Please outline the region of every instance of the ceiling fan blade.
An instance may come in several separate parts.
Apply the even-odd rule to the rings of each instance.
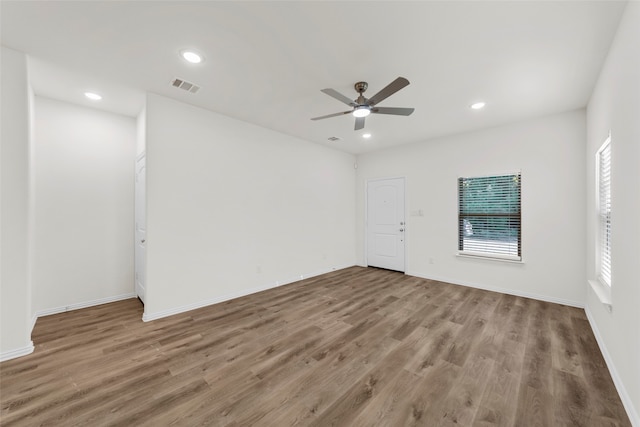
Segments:
[[[344,111],[346,112],[341,112],[327,115],[313,118],[310,119],[312,120],[319,120],[329,118],[351,113],[353,111]]]
[[[396,79],[372,97],[366,102],[371,106],[375,105],[408,85],[409,85],[409,81],[405,78],[399,77]]]
[[[354,130],[356,130],[356,131],[364,128],[365,122],[365,117],[357,117],[355,121],[355,125]]]
[[[409,116],[414,112],[415,108],[407,108],[385,107],[375,107],[371,109],[371,113],[384,114],[396,115]]]
[[[326,88],[328,89],[323,89],[320,91],[348,105],[356,107],[359,105],[352,100],[331,88]]]

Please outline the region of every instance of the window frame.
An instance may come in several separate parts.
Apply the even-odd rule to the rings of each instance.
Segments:
[[[458,216],[458,247],[457,256],[479,258],[491,260],[515,262],[522,263],[522,172],[518,170],[500,173],[468,176],[459,176],[457,180]],[[519,191],[518,198],[519,205],[517,214],[512,213],[498,214],[492,213],[488,214],[484,213],[463,213],[461,203],[462,202],[461,185],[462,181],[466,179],[491,178],[504,176],[517,177],[519,185],[518,188]],[[519,225],[517,232],[517,255],[495,253],[482,251],[464,250],[464,238],[465,226],[464,222],[465,218],[474,216],[517,218]]]
[[[609,288],[611,287],[611,232],[612,228],[611,219],[612,208],[611,197],[611,156],[612,152],[611,148],[611,132],[597,151],[595,156],[596,174],[596,240],[595,244],[596,248],[596,274],[598,281]],[[603,154],[606,154],[607,168],[607,183],[602,182],[603,173],[602,168]],[[607,207],[603,207],[603,197],[608,197]],[[606,186],[606,196],[602,194],[603,186]]]

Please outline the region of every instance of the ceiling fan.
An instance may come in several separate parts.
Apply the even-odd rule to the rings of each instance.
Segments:
[[[319,120],[351,113],[356,118],[354,130],[364,129],[365,117],[372,113],[377,114],[385,114],[407,116],[413,113],[414,108],[381,107],[377,107],[378,103],[410,84],[406,78],[399,77],[392,82],[372,97],[367,99],[362,95],[368,88],[368,82],[357,82],[354,86],[359,95],[357,99],[352,100],[333,89],[327,88],[320,91],[352,107],[352,110],[327,115],[313,118],[310,120]]]

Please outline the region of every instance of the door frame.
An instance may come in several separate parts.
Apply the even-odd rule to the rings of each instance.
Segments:
[[[405,224],[404,253],[404,269],[403,274],[407,275],[408,267],[408,243],[410,231],[408,227],[408,216],[407,180],[406,176],[389,176],[387,177],[382,177],[366,179],[364,183],[364,240],[364,261],[365,267],[369,267],[368,258],[368,193],[369,183],[372,182],[396,179],[401,179],[403,182]]]
[[[135,244],[134,249],[134,292],[137,298],[138,298],[142,301],[144,306],[147,298],[146,262],[146,241],[145,246],[144,256],[141,256],[138,250],[138,238],[137,213],[138,204],[137,206],[138,187],[137,172],[138,164],[141,160],[145,159],[145,177],[146,175],[146,149],[136,156],[135,165],[135,170],[134,207],[134,240]],[[141,261],[144,272],[144,294],[142,298],[140,297],[138,283],[138,272],[139,274],[138,265],[139,267],[138,261]],[[144,198],[143,202],[145,206],[145,240],[146,238],[146,184],[144,190]]]

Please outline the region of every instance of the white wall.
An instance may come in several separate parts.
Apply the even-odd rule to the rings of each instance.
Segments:
[[[35,96],[33,172],[34,179],[33,282],[33,306],[36,314],[41,315],[132,296],[134,291],[134,236],[134,168],[136,144],[136,120],[132,118]]]
[[[358,209],[358,262],[364,265],[364,197],[366,180],[379,177],[407,176],[407,216],[408,274],[515,294],[582,306],[585,298],[584,217],[585,188],[584,183],[585,127],[585,113],[581,110],[480,131],[436,139],[420,143],[358,156],[357,191]],[[522,171],[522,264],[457,257],[457,177],[518,171]],[[423,210],[425,216],[409,216],[410,211]]]
[[[144,319],[148,320],[296,279],[355,264],[354,220],[355,216],[353,156],[156,95],[148,95],[146,111],[147,205],[147,290]]]
[[[587,296],[586,309],[626,407],[636,426],[640,425],[640,189],[640,2],[629,2],[589,103],[587,112],[588,140],[586,168],[587,198],[586,202],[587,222],[586,271],[588,278],[595,279],[595,232],[597,225],[595,193],[595,154],[610,130],[612,135],[611,149],[612,157],[612,285],[611,290],[612,312],[607,311],[590,287]]]
[[[0,166],[0,323],[0,361],[33,352],[33,345],[30,339],[31,323],[30,287],[28,279],[28,209],[30,129],[29,121],[30,113],[27,67],[27,58],[23,53],[1,47],[1,105],[0,109],[1,125]]]

